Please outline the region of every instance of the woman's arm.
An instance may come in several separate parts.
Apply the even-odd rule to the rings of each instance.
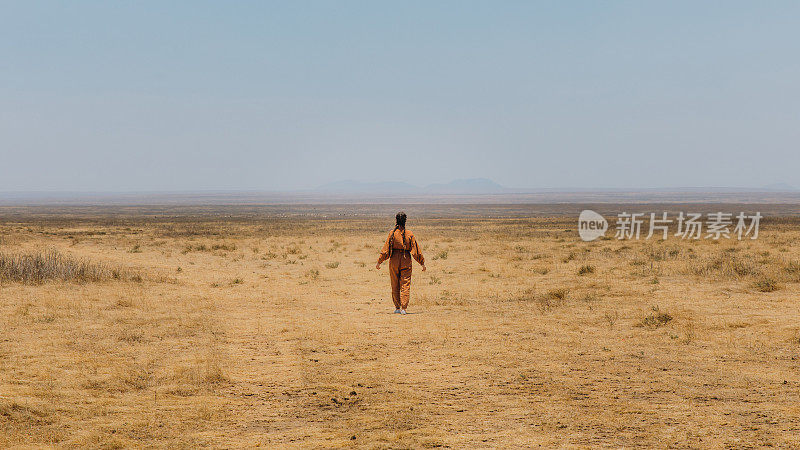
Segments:
[[[424,257],[421,252],[418,244],[414,236],[412,234],[411,241],[411,248],[410,252],[413,258],[422,266],[422,270],[424,271],[426,270],[425,261]]]
[[[380,264],[389,258],[390,250],[390,245],[392,234],[390,234],[387,238],[382,248],[376,265],[376,269],[380,269]]]

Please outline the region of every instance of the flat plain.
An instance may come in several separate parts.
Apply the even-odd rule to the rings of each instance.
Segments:
[[[393,225],[394,205],[305,206],[301,207],[67,207],[0,207],[0,447],[364,447],[368,448],[597,447],[799,447],[800,436],[800,219],[769,206],[757,240],[617,240],[612,237],[586,243],[577,238],[576,205],[523,206],[479,205],[403,206],[428,262],[427,273],[414,266],[410,315],[393,315],[387,271],[374,268],[380,246]],[[754,209],[733,204],[732,211]]]

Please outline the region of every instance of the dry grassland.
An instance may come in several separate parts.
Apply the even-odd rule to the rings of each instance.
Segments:
[[[415,267],[409,316],[393,315],[386,270],[376,271],[373,264],[393,218],[131,218],[7,219],[0,224],[0,446],[137,447],[361,447],[374,448],[567,446],[692,447],[800,446],[800,221],[767,220],[757,241],[578,241],[574,219],[415,218],[408,219],[428,259],[428,272]]]

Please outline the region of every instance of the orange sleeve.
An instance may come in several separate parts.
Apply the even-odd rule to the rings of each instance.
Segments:
[[[389,258],[390,256],[390,242],[393,232],[388,235],[385,242],[381,250],[377,263],[379,264],[383,262]]]
[[[420,265],[424,265],[424,257],[421,252],[415,236],[412,235],[411,240],[411,245],[410,252],[412,256]]]

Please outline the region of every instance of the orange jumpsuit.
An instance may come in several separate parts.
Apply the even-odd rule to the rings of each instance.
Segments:
[[[410,289],[412,270],[412,256],[420,265],[424,265],[424,258],[420,250],[417,242],[413,234],[410,230],[405,230],[405,246],[403,240],[403,229],[395,229],[387,238],[378,259],[378,265],[389,258],[389,267],[393,301],[396,308],[405,310],[409,304],[410,296]]]

